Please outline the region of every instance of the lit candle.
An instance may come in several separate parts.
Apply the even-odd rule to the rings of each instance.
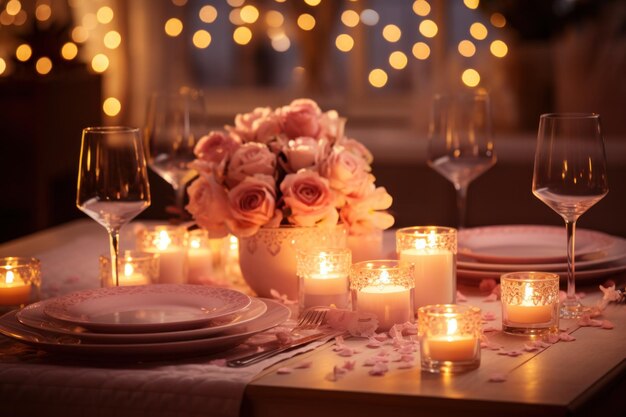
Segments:
[[[314,271],[310,271],[302,272],[303,268],[302,263],[308,263],[309,258],[301,260],[301,257],[306,257],[310,252],[299,254],[297,269],[301,278],[301,287],[302,296],[301,301],[301,309],[317,306],[327,306],[334,305],[339,308],[346,308],[348,305],[348,274],[350,263],[350,249],[338,249],[336,250],[322,251],[317,255],[312,255],[318,264]]]
[[[440,361],[469,361],[475,358],[478,345],[477,338],[471,335],[462,335],[458,334],[458,325],[456,319],[452,318],[447,321],[447,334],[443,336],[432,336],[427,338],[423,344],[424,354],[428,356],[431,360]]]
[[[456,238],[456,230],[449,228],[415,227],[398,230],[397,238],[398,253],[400,261],[404,264],[412,264],[414,268],[414,300],[416,309],[422,306],[433,304],[446,304],[454,302],[456,291],[455,266]],[[446,235],[454,236],[446,239]]]
[[[411,301],[411,289],[404,286],[391,283],[388,270],[382,270],[378,281],[359,290],[357,296],[357,307],[358,311],[375,314],[377,316],[380,330],[388,330],[395,324],[399,324],[404,323],[413,319],[413,315]]]
[[[203,236],[190,236],[187,252],[187,265],[188,263],[187,283],[199,284],[212,275],[212,264],[213,260],[211,251],[208,246],[208,242],[203,242]],[[208,241],[208,236],[204,238]]]
[[[553,317],[554,307],[552,304],[544,305],[533,303],[534,291],[530,284],[524,287],[524,295],[520,305],[507,304],[503,304],[508,321],[512,323],[529,324],[550,322]]]
[[[0,305],[7,306],[16,306],[26,304],[30,301],[31,288],[11,267],[7,267],[4,279],[0,281]]]
[[[119,282],[120,286],[142,285],[146,285],[150,283],[150,281],[147,276],[136,271],[132,264],[132,258],[126,258],[124,266],[124,271],[119,277]]]
[[[152,240],[148,239],[148,242],[144,242],[143,250],[150,253],[159,253],[159,272],[158,283],[169,283],[178,284],[186,282],[187,254],[182,245],[177,244],[172,238],[173,238],[167,230],[163,229],[157,229],[155,233],[146,235],[151,236]],[[181,244],[184,238],[180,238]]]

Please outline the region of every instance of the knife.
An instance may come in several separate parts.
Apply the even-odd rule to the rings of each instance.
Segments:
[[[285,345],[280,346],[276,348],[254,353],[243,357],[227,361],[226,363],[228,367],[243,367],[254,364],[283,352],[296,348],[321,339],[328,336],[333,336],[333,333],[320,332],[297,339]]]

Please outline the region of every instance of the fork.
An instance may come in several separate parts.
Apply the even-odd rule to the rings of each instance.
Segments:
[[[317,340],[328,334],[320,332],[294,340],[285,345],[280,346],[275,348],[253,353],[249,355],[228,361],[226,366],[233,367],[241,367],[248,366],[274,356],[280,353],[288,350]],[[328,309],[313,308],[306,311],[289,334],[291,336],[296,335],[303,330],[312,330],[316,329],[323,324]]]

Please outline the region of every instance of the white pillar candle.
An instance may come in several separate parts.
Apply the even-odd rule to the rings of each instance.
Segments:
[[[172,240],[166,230],[160,230],[151,245],[147,245],[143,248],[146,252],[159,254],[159,272],[158,283],[164,283],[182,284],[186,282],[186,267],[187,253],[183,247],[172,244]]]
[[[503,303],[504,315],[509,323],[530,324],[537,324],[551,322],[553,318],[553,313],[555,309],[553,304],[537,304],[533,303],[534,291],[529,283],[524,289],[524,295],[519,305]]]
[[[192,237],[189,241],[187,252],[187,264],[188,262],[187,282],[193,284],[199,284],[212,275],[213,268],[212,267],[213,260],[211,251],[208,247],[203,245],[203,243],[199,237]]]
[[[374,285],[366,287],[360,290],[357,296],[357,309],[363,312],[375,314],[377,316],[380,330],[388,330],[395,324],[400,324],[412,320],[412,311],[410,299],[410,292],[411,290],[399,285],[387,284],[389,285]]]
[[[477,341],[475,337],[458,335],[456,336],[446,336],[432,337],[428,338],[424,341],[423,346],[425,353],[431,360],[442,361],[470,361],[476,357]]]
[[[455,268],[454,254],[450,251],[444,249],[428,248],[424,247],[420,248],[415,248],[402,250],[400,253],[400,262],[414,265],[414,278],[415,282],[414,293],[414,302],[416,308],[427,305],[434,304],[444,304],[453,303],[456,290],[455,276],[454,272]]]
[[[7,268],[4,279],[0,280],[0,305],[9,306],[15,306],[29,303],[31,290],[30,285],[23,281],[20,274],[10,268]]]

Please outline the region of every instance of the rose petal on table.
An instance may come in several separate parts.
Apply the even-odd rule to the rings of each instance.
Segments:
[[[293,371],[293,369],[289,367],[282,367],[277,369],[276,373],[279,375],[291,374]]]
[[[307,369],[311,367],[312,365],[312,361],[308,361],[299,364],[294,367],[294,369]]]
[[[483,302],[494,302],[498,300],[498,295],[494,293],[490,294],[490,295],[483,299]]]
[[[497,383],[504,382],[508,379],[507,378],[506,374],[500,373],[494,373],[489,376],[488,382],[495,382]]]
[[[561,341],[568,342],[575,341],[576,339],[576,338],[567,333],[564,332],[559,334],[559,338]]]
[[[383,342],[389,339],[389,336],[385,333],[377,333],[372,336],[376,341]]]
[[[497,317],[495,313],[491,311],[487,311],[489,312],[485,312],[482,316],[482,319],[486,321],[492,321],[496,320]]]
[[[408,344],[398,349],[397,352],[401,354],[411,354],[416,351],[416,347],[412,344]]]
[[[481,292],[491,292],[495,288],[497,284],[496,280],[491,278],[486,278],[488,279],[482,279],[479,284],[479,288]]]
[[[548,343],[553,344],[557,343],[560,339],[558,334],[552,333],[551,333],[544,336],[544,341]]]
[[[349,360],[345,361],[342,367],[344,369],[350,371],[354,370],[354,369],[356,365],[356,361],[352,360],[353,361],[347,361]]]
[[[590,315],[589,314],[585,314],[578,320],[578,324],[583,327],[601,327],[604,321],[600,320],[592,319]]]
[[[538,351],[539,349],[539,347],[534,344],[524,344],[524,348],[523,349],[527,352],[531,352]]]
[[[465,302],[467,301],[467,297],[464,294],[457,290],[456,293],[456,301],[459,302]]]
[[[381,376],[385,375],[388,371],[389,369],[387,364],[378,362],[380,363],[375,364],[371,370],[369,371],[369,375],[374,376]]]
[[[382,346],[382,342],[379,341],[371,337],[366,345],[366,347],[376,349],[376,348],[380,348]]]
[[[337,352],[338,355],[344,357],[350,357],[354,355],[356,353],[354,349],[353,348],[345,347],[344,347]]]
[[[537,340],[533,342],[534,345],[540,348],[546,348],[550,346],[551,346],[551,344],[540,340]]]
[[[608,329],[606,330],[614,329],[614,324],[608,320],[604,320],[603,319],[602,324],[600,327],[603,329]]]
[[[378,363],[386,363],[390,362],[388,358],[376,356],[371,356],[373,357],[368,358],[363,362],[363,366],[374,366]]]
[[[523,351],[517,350],[511,350],[509,351],[504,351],[498,352],[498,355],[505,355],[511,357],[515,357],[519,356],[523,354]]]

